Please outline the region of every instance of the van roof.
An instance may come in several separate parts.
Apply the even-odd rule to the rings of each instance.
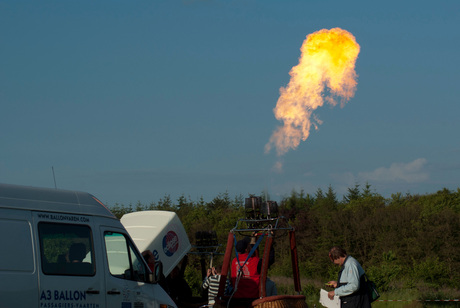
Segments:
[[[91,194],[84,192],[47,188],[43,188],[6,184],[0,184],[0,208],[24,209],[29,210],[58,212],[65,213],[102,216],[113,218],[115,217],[106,206]]]

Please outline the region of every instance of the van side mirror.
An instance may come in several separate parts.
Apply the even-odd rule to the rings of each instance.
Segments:
[[[163,270],[163,266],[161,261],[156,261],[155,264],[153,273],[148,273],[146,276],[146,282],[149,283],[159,283],[159,282],[164,280]]]
[[[148,273],[146,278],[146,282],[149,283],[154,283],[157,281],[153,278],[155,278],[153,273]]]
[[[163,281],[165,277],[164,278],[163,271],[163,265],[161,261],[156,261],[155,264],[155,268],[154,277],[156,282],[158,282]]]

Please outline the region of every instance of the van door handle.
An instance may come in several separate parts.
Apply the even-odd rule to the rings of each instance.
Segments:
[[[107,294],[112,295],[116,295],[121,294],[121,292],[115,289],[113,289],[109,291],[108,290]]]
[[[85,291],[87,294],[100,294],[100,291],[98,290],[89,289]]]

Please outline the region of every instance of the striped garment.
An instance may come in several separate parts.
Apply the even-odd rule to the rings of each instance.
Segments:
[[[206,278],[203,283],[202,288],[206,290],[207,288],[208,290],[208,304],[211,305],[215,303],[215,297],[217,296],[219,288],[219,284],[221,275],[213,275]],[[228,282],[227,280],[226,287],[227,289]]]

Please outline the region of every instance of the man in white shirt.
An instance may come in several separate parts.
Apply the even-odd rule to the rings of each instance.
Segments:
[[[333,246],[329,252],[329,257],[334,264],[341,266],[341,270],[339,272],[337,281],[329,281],[327,285],[336,289],[335,290],[328,292],[328,296],[331,300],[336,295],[340,297],[342,308],[369,308],[371,307],[365,281],[365,272],[357,260],[352,257],[347,255],[346,251],[342,247]]]

